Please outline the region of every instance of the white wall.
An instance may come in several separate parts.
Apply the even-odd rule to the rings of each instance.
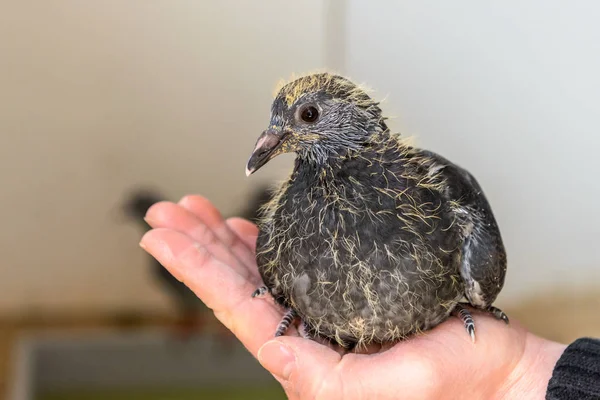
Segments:
[[[394,117],[392,128],[408,136],[415,135],[419,145],[432,149],[472,171],[483,186],[494,208],[508,250],[509,270],[502,301],[516,301],[529,293],[569,284],[574,292],[585,286],[600,287],[600,209],[599,205],[600,137],[600,2],[527,1],[506,3],[470,1],[456,2],[362,1],[350,0],[347,5],[347,39],[344,71],[356,80],[369,83],[381,98],[386,97],[385,110]]]
[[[146,255],[137,245],[141,234],[132,226],[118,224],[110,217],[128,189],[137,184],[151,184],[164,190],[174,200],[187,193],[201,193],[213,199],[225,214],[236,211],[243,201],[243,197],[259,180],[280,176],[292,166],[284,156],[252,179],[245,178],[244,167],[258,135],[267,126],[273,89],[280,78],[323,66],[323,46],[324,4],[317,0],[289,3],[283,7],[281,1],[158,1],[136,0],[81,1],[67,0],[58,2],[11,2],[4,5],[0,17],[0,152],[1,211],[0,250],[0,312],[142,308],[152,309],[164,307],[163,298],[146,273]]]

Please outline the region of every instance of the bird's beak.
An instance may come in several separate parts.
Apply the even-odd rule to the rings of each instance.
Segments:
[[[284,151],[282,145],[286,139],[288,132],[280,130],[268,129],[259,136],[252,154],[248,161],[246,168],[246,176],[249,176],[263,166],[273,158]]]

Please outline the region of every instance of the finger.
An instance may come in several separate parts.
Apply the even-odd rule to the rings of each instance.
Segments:
[[[336,368],[343,358],[335,351],[314,341],[296,337],[280,337],[266,343],[259,351],[258,356],[259,362],[281,382],[288,395],[300,398],[323,398],[331,399],[341,398],[340,388],[340,380]],[[327,393],[335,393],[335,395],[328,395]]]
[[[226,220],[226,223],[233,232],[238,235],[250,250],[254,253],[256,249],[256,242],[258,235],[258,229],[255,224],[245,219],[241,218],[234,217]]]
[[[208,226],[227,247],[229,247],[242,263],[249,267],[255,265],[255,256],[248,246],[240,240],[238,236],[230,229],[223,219],[220,213],[212,203],[207,199],[201,196],[193,195],[182,197],[178,204],[196,215],[204,224]]]
[[[251,353],[256,357],[258,350],[264,343],[272,338],[282,314],[270,298],[259,299],[250,297],[256,287],[231,267],[218,260],[204,248],[198,245],[188,236],[182,233],[168,229],[153,229],[144,235],[140,245],[153,256],[178,279],[188,286],[207,306],[214,310],[215,315],[227,328],[231,330]]]
[[[193,213],[181,206],[170,202],[159,202],[150,207],[145,218],[148,223],[154,228],[167,228],[181,232],[186,234],[198,244],[205,247],[212,255],[220,261],[230,266],[243,276],[253,282],[255,286],[261,286],[261,281],[255,266],[248,266],[241,262],[234,254],[232,248],[222,243],[215,233]],[[207,210],[207,214],[210,214],[210,210]]]
[[[398,344],[387,351],[370,354],[351,354],[346,357],[342,374],[351,378],[344,381],[344,386],[347,392],[362,392],[363,397],[390,400],[398,398],[398,390],[401,389],[403,394],[402,398],[407,400],[444,398],[438,391],[440,387],[438,376],[439,370],[429,358],[420,354],[419,347],[407,341]],[[388,385],[382,385],[382,382],[388,382]]]
[[[342,356],[330,348],[307,339],[282,337],[268,342],[259,350],[258,357],[260,363],[280,381],[288,394],[299,398],[342,399],[349,395],[353,398],[397,399],[399,387],[405,399],[426,399],[441,398],[440,387],[437,372],[429,358],[421,356],[419,346],[408,346],[401,349],[396,347],[396,353],[383,357],[381,353],[368,355],[364,354],[348,353]],[[382,382],[388,382],[393,384],[382,385]]]
[[[277,377],[288,393],[296,395],[300,398],[341,399],[350,394],[352,398],[398,399],[398,389],[402,389],[403,399],[426,399],[441,398],[437,369],[430,359],[421,355],[419,346],[406,344],[405,348],[395,347],[395,353],[384,356],[379,353],[374,353],[380,346],[368,346],[363,350],[371,354],[352,352],[341,355],[334,350],[310,340],[298,341],[293,338],[279,338],[265,344],[259,351],[259,360],[263,366]],[[293,352],[293,364],[288,364],[289,352]],[[284,345],[284,349],[272,346],[272,342],[278,342],[279,346]],[[390,383],[383,386],[381,382]]]

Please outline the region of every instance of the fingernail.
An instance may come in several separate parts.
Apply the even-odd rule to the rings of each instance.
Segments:
[[[189,196],[187,195],[185,196],[184,196],[179,200],[177,204],[180,205],[182,205],[188,202],[189,200]]]
[[[147,250],[147,246],[144,244],[146,243],[140,242],[139,245],[142,249]]]
[[[277,341],[271,341],[262,346],[258,353],[258,359],[262,366],[274,375],[284,380],[288,380],[296,364],[296,357],[293,351],[288,347]]]

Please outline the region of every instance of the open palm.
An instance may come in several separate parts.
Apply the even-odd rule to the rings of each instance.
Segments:
[[[262,284],[255,262],[255,243],[258,231],[254,224],[239,218],[224,220],[218,210],[206,199],[200,196],[186,196],[178,203],[160,202],[151,207],[146,216],[147,222],[154,228],[143,237],[141,245],[175,276],[186,284],[215,314],[218,318],[283,386],[290,399],[480,399],[509,398],[516,387],[531,388],[531,398],[521,391],[517,399],[540,398],[535,379],[547,382],[545,375],[523,380],[528,368],[543,354],[561,351],[558,347],[546,349],[544,341],[528,333],[514,321],[507,325],[487,315],[474,312],[478,342],[472,343],[461,322],[454,317],[422,335],[369,354],[350,353],[343,355],[327,346],[299,337],[296,330],[290,329],[286,336],[274,338],[274,332],[284,312],[269,298],[252,298],[251,294]]]

